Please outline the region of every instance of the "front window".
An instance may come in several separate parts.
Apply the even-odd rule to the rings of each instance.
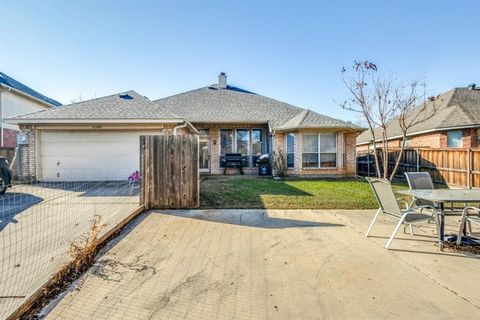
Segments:
[[[293,133],[288,133],[286,137],[287,160],[287,168],[294,168],[295,164],[294,162],[295,154],[295,134]]]
[[[337,166],[337,133],[306,133],[302,135],[302,167],[307,168],[332,168]]]
[[[453,130],[447,132],[447,146],[450,148],[461,148],[462,146],[462,130]]]
[[[477,146],[480,147],[480,129],[477,129]]]

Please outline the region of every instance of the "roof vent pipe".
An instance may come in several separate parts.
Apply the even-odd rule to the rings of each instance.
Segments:
[[[471,90],[475,90],[476,86],[476,84],[474,83],[472,83],[468,85],[468,89]]]
[[[228,88],[227,87],[227,77],[225,73],[223,72],[221,72],[218,77],[219,81],[219,88],[224,89]]]

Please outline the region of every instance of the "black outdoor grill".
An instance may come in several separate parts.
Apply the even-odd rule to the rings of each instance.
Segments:
[[[225,154],[225,161],[224,176],[226,173],[226,171],[228,167],[232,167],[239,168],[240,172],[240,174],[244,174],[242,167],[242,155],[238,153],[231,153],[229,154]]]

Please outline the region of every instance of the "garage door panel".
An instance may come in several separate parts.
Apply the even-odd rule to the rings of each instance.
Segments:
[[[144,131],[127,131],[123,132],[115,131],[90,132],[80,131],[42,131],[41,136],[41,161],[40,166],[42,181],[69,181],[74,180],[78,181],[93,180],[103,181],[108,180],[126,180],[132,172],[139,169],[139,135],[158,134],[160,132]]]

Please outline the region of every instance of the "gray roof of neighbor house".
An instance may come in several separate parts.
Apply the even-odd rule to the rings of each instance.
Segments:
[[[79,120],[90,121],[117,120],[125,121],[126,120],[143,120],[147,121],[158,120],[175,120],[175,122],[182,122],[182,118],[166,110],[162,107],[154,103],[147,98],[134,91],[126,92],[71,104],[58,108],[45,110],[19,116],[9,119],[15,123],[41,123],[42,121],[49,122],[74,122]]]
[[[36,91],[14,79],[2,72],[0,72],[0,86],[14,89],[24,94],[34,98],[42,102],[52,106],[61,106],[61,103],[42,94]]]
[[[407,134],[410,136],[422,133],[456,128],[480,126],[480,90],[476,89],[462,88],[455,88],[437,97],[432,101],[427,101],[427,106],[421,114],[418,112],[412,114],[412,117],[424,117],[425,120],[411,127]],[[387,128],[387,136],[392,139],[402,137],[402,131],[397,120],[393,120]],[[366,144],[372,142],[372,133],[368,130],[359,135],[357,139],[357,144]],[[380,137],[380,131],[378,128],[374,136]]]
[[[232,86],[221,88],[216,84],[164,98],[153,101],[168,110],[181,116],[193,123],[268,123],[273,130],[285,130],[303,128],[346,128],[356,130],[362,129],[348,122],[322,115],[310,110],[304,109],[248,91]]]

